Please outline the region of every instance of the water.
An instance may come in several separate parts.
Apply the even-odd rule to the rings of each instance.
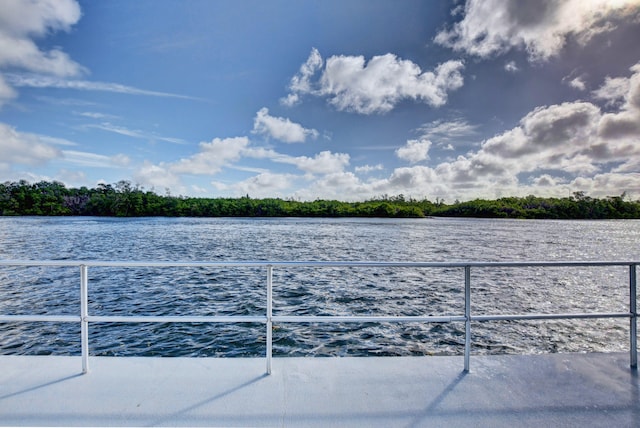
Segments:
[[[0,259],[210,261],[299,260],[384,261],[639,260],[640,250],[640,221],[543,221],[468,219],[192,219],[158,218],[126,219],[73,217],[69,218],[0,218]],[[459,315],[464,313],[464,275],[462,269],[328,268],[274,269],[274,315]],[[90,315],[265,315],[265,270],[254,268],[89,268]],[[579,312],[624,312],[628,310],[628,267],[603,268],[562,268],[472,269],[472,314]],[[432,324],[346,323],[342,324],[276,324],[273,331],[275,356],[412,355],[462,355],[464,342],[464,323]],[[109,356],[263,356],[265,351],[265,328],[263,324],[112,324],[90,323],[90,354]],[[620,351],[628,350],[628,319],[496,322],[472,323],[473,354]],[[79,306],[79,273],[77,268],[44,267],[0,267],[0,315],[55,314],[77,315]],[[76,323],[0,323],[0,354],[37,354],[79,355],[81,331]]]

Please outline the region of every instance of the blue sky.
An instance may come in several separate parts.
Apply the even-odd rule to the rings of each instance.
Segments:
[[[124,181],[161,194],[209,197],[236,196],[355,200],[394,195],[448,201],[511,196],[568,196],[578,191],[593,197],[626,195],[640,199],[640,0],[608,0],[360,1],[197,1],[139,0],[135,1],[1,0],[0,5],[0,181],[59,181],[71,188]]]

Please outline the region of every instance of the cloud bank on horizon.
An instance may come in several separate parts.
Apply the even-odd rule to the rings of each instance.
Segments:
[[[200,196],[237,196],[356,200],[399,194],[415,198],[462,200],[508,196],[566,196],[578,191],[594,197],[626,195],[640,200],[640,43],[640,0],[544,0],[469,0],[448,5],[409,0],[400,7],[386,1],[324,2],[322,7],[273,3],[269,9],[257,2],[166,3],[113,1],[103,4],[71,0],[4,0],[0,5],[0,181],[55,180],[74,187],[127,180],[154,191]]]

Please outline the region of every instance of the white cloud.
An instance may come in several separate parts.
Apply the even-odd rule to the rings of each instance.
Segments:
[[[32,134],[34,135],[38,138],[40,142],[47,144],[57,145],[62,146],[77,146],[78,144],[72,141],[63,138],[53,137],[45,135],[39,134]]]
[[[533,194],[544,196],[566,196],[575,191],[583,191],[594,197],[618,195],[625,191],[632,197],[640,199],[640,125],[640,64],[631,68],[632,74],[628,81],[628,90],[623,96],[624,103],[617,112],[603,113],[596,105],[586,102],[571,102],[555,105],[538,107],[523,117],[517,126],[482,142],[480,148],[450,161],[440,163],[434,166],[420,165],[396,168],[387,178],[365,181],[347,171],[324,176],[297,194],[304,196],[316,192],[335,197],[341,193],[355,195],[362,199],[382,194],[402,194],[420,197],[454,199],[492,198]],[[412,145],[407,143],[407,158],[410,158]],[[417,157],[424,156],[424,152],[416,150]],[[619,165],[605,173],[611,164]]]
[[[85,167],[98,168],[107,168],[127,166],[130,162],[129,157],[123,154],[113,156],[109,156],[93,153],[69,150],[65,150],[62,152],[64,161]]]
[[[97,82],[75,79],[79,76],[88,73],[87,69],[70,58],[68,54],[56,47],[47,51],[39,49],[35,41],[38,37],[44,37],[54,31],[70,31],[71,27],[78,22],[81,16],[80,5],[74,0],[4,0],[0,9],[0,70],[9,70],[13,71],[0,76],[0,107],[18,95],[13,87],[54,88],[112,92],[126,94],[193,99],[197,98],[162,92],[145,90],[115,83]]]
[[[327,199],[334,199],[346,201],[367,199],[377,195],[371,192],[371,186],[361,182],[352,172],[339,172],[326,175],[313,182],[308,187],[295,191],[293,196],[302,200]]]
[[[633,197],[640,195],[640,174],[639,172],[625,174],[613,173],[605,173],[596,175],[593,177],[580,177],[572,181],[570,185],[572,189],[583,191],[591,197],[602,197],[619,195],[624,192]]]
[[[386,178],[370,179],[360,178],[347,170],[321,176],[306,187],[297,191],[295,195],[304,199],[313,199],[317,197],[360,200],[386,194],[402,194],[418,198],[442,198],[448,201],[509,196],[525,196],[529,194],[560,197],[569,195],[576,191],[583,191],[594,197],[618,195],[625,191],[633,198],[640,198],[640,126],[640,64],[631,67],[631,76],[625,79],[626,92],[615,95],[623,100],[617,111],[604,114],[597,105],[587,102],[570,102],[536,108],[522,118],[516,126],[482,142],[479,148],[455,159],[434,165],[418,165],[396,168]],[[472,131],[462,119],[449,122],[433,122],[423,127],[426,135],[435,136],[441,132],[458,129],[462,135]],[[412,148],[419,148],[408,143],[405,147],[409,159]],[[416,158],[426,155],[424,151],[416,150]]]
[[[314,49],[308,61],[303,66],[300,71],[292,80],[289,88],[291,92],[284,102],[288,104],[299,101],[299,95],[309,94],[327,98],[329,103],[341,111],[348,111],[362,114],[383,113],[390,112],[401,100],[410,99],[426,103],[438,108],[447,102],[448,92],[460,88],[463,84],[461,70],[465,67],[461,61],[448,61],[437,66],[434,71],[422,71],[418,65],[408,60],[403,60],[390,53],[373,57],[366,63],[364,56],[333,56],[323,62],[318,51]],[[324,62],[325,67],[317,81],[311,80],[321,68]]]
[[[519,126],[485,141],[477,152],[459,158],[455,162],[437,167],[447,171],[450,178],[464,180],[470,182],[495,181],[518,184],[518,174],[542,170],[553,170],[570,174],[583,173],[592,173],[598,170],[597,164],[613,159],[602,159],[592,153],[592,148],[598,144],[597,129],[600,113],[597,107],[589,103],[576,102],[537,108],[522,119]]]
[[[177,162],[168,165],[168,169],[175,174],[213,175],[221,170],[221,168],[236,160],[240,159],[243,151],[249,144],[249,139],[245,137],[236,137],[223,139],[216,138],[209,142],[203,142],[199,144],[200,150],[197,154],[190,157],[181,159]]]
[[[593,91],[592,94],[594,98],[607,101],[607,105],[614,105],[625,98],[629,90],[630,84],[630,78],[619,77],[617,78],[606,77],[604,84],[598,89]]]
[[[355,172],[358,173],[369,173],[375,171],[379,171],[384,169],[384,166],[381,164],[370,166],[372,165],[366,165],[355,167]]]
[[[8,84],[2,75],[0,75],[0,108],[7,102],[16,97],[17,97],[17,92],[10,86]]]
[[[276,197],[282,196],[280,192],[284,190],[289,189],[296,180],[299,180],[299,177],[289,174],[278,174],[268,172],[262,173],[232,185],[231,188],[238,194],[248,194],[253,197],[261,198]]]
[[[523,195],[526,191],[543,195],[543,188],[564,183],[563,179],[555,178],[549,173],[544,173],[532,181],[536,188],[523,184],[519,179],[521,175],[539,171],[554,171],[557,177],[574,177],[572,181],[557,188],[558,193],[572,190],[590,190],[590,194],[603,196],[635,191],[640,185],[637,180],[640,155],[640,148],[636,143],[640,137],[640,115],[638,111],[640,98],[635,95],[640,93],[640,66],[634,66],[629,90],[625,96],[625,104],[619,112],[603,114],[597,106],[586,102],[574,102],[537,108],[522,118],[518,126],[483,142],[480,149],[452,161],[439,164],[433,170],[437,177],[437,182],[446,185],[450,194],[462,198],[476,197],[483,192],[485,197],[496,197],[507,194]],[[602,166],[613,162],[622,164],[618,172],[600,173]],[[412,178],[426,176],[423,170],[409,170]]]
[[[175,98],[183,99],[198,100],[198,98],[176,94],[164,92],[146,90],[115,83],[80,80],[65,79],[53,76],[31,74],[27,75],[11,73],[7,73],[6,77],[11,84],[17,87],[48,88],[71,89],[77,90],[111,92],[132,95],[138,95]]]
[[[35,0],[31,1],[5,0],[0,8],[0,69],[20,69],[28,72],[43,73],[59,76],[76,76],[86,72],[85,68],[71,59],[66,53],[57,48],[46,51],[40,50],[33,39],[44,36],[53,31],[67,31],[80,19],[80,8],[77,2],[73,0]],[[0,75],[0,106],[17,96],[16,92],[10,85],[10,80]]]
[[[128,156],[124,154],[116,154],[118,155],[111,156],[109,159],[112,164],[118,166],[127,166],[130,164],[131,160],[130,160],[129,156]]]
[[[430,140],[424,139],[419,140],[408,140],[403,147],[399,148],[395,151],[396,155],[399,159],[405,160],[411,163],[416,163],[425,160],[429,159],[428,153],[430,148],[432,144]]]
[[[554,177],[548,174],[542,174],[542,175],[533,179],[532,181],[536,186],[545,187],[554,187],[564,183],[567,180],[561,179],[563,178]]]
[[[586,89],[586,84],[583,78],[579,76],[573,79],[568,82],[569,86],[581,91],[585,91]]]
[[[271,161],[293,165],[302,171],[312,174],[331,174],[331,173],[343,171],[345,167],[349,165],[350,157],[348,154],[340,153],[332,153],[329,151],[322,151],[313,157],[301,156],[294,157],[286,155],[276,155],[271,157]]]
[[[57,180],[66,184],[72,183],[71,186],[76,187],[80,187],[85,185],[87,179],[86,174],[82,171],[77,170],[73,170],[61,169],[57,174]]]
[[[244,137],[222,139],[216,138],[209,142],[201,142],[199,146],[199,152],[191,156],[183,158],[175,162],[163,162],[156,164],[146,161],[139,167],[134,175],[135,181],[143,185],[156,188],[169,189],[176,194],[184,194],[188,192],[188,188],[183,184],[182,175],[214,175],[220,172],[223,167],[229,166],[235,161],[241,158],[243,151],[249,144],[248,138]]]
[[[134,130],[112,124],[108,122],[105,122],[101,124],[92,124],[83,126],[86,128],[93,128],[131,137],[152,141],[164,141],[176,144],[186,144],[186,142],[179,138],[161,136],[154,133],[138,130]]]
[[[134,175],[136,182],[144,185],[163,188],[169,188],[174,192],[187,192],[183,179],[184,175],[199,175],[214,176],[225,168],[258,174],[241,182],[231,184],[220,181],[210,181],[211,185],[220,191],[232,192],[236,195],[250,194],[254,196],[267,197],[279,192],[300,185],[301,181],[312,180],[316,177],[342,173],[349,164],[350,157],[348,154],[323,151],[313,156],[292,156],[279,153],[273,150],[260,147],[250,147],[250,140],[244,137],[222,139],[216,138],[208,143],[200,143],[199,152],[171,163],[163,162],[156,164],[145,162]],[[304,177],[292,174],[274,173],[264,168],[240,165],[240,161],[245,158],[266,160],[272,162],[291,165],[305,173]]]
[[[39,73],[50,73],[59,76],[75,76],[87,71],[82,66],[71,60],[67,54],[59,50],[55,49],[45,53],[39,50],[33,41],[26,39],[16,39],[0,32],[0,67],[5,68],[18,68]]]
[[[610,100],[616,100],[622,98],[624,102],[619,112],[612,113],[608,113],[603,116],[599,125],[599,135],[604,138],[619,140],[620,139],[629,139],[636,147],[640,134],[640,62],[629,68],[633,73],[630,78],[626,79],[622,78],[611,79],[607,78],[604,85],[598,92],[600,98],[606,99],[607,93]]]
[[[542,196],[566,196],[575,191],[584,191],[595,197],[618,195],[625,191],[633,198],[640,198],[640,70],[638,64],[630,68],[630,76],[622,78],[626,92],[608,92],[620,101],[612,112],[604,112],[594,103],[579,101],[538,107],[522,117],[515,126],[481,142],[477,148],[453,159],[430,165],[422,164],[396,168],[383,178],[366,175],[369,171],[384,170],[383,166],[357,166],[349,170],[350,154],[324,151],[311,156],[289,156],[264,147],[250,147],[248,140],[239,140],[223,149],[221,140],[217,140],[218,150],[212,150],[214,144],[203,144],[199,153],[174,164],[147,167],[146,177],[155,177],[156,181],[170,177],[180,184],[181,174],[197,171],[213,176],[222,166],[258,172],[255,176],[243,181],[238,185],[213,182],[219,190],[261,196],[283,195],[309,200],[320,198],[348,200],[361,200],[385,194],[399,194],[419,198],[443,198],[448,201],[534,194]],[[476,127],[460,119],[430,122],[418,129],[424,134],[397,150],[398,157],[413,163],[428,160],[432,138],[449,135],[457,139],[476,135]],[[292,165],[305,175],[277,174],[268,170],[237,165],[244,158]]]
[[[180,176],[173,172],[165,165],[155,165],[149,162],[145,162],[137,171],[134,175],[135,182],[148,187],[163,189],[170,189],[175,194],[182,194],[186,193],[188,189],[183,184]]]
[[[451,28],[441,31],[435,38],[436,43],[483,58],[504,53],[512,48],[525,49],[531,60],[545,60],[559,53],[569,36],[573,36],[580,42],[585,43],[596,34],[614,29],[615,25],[613,21],[623,15],[639,14],[640,4],[635,0],[621,0],[617,1],[601,0],[558,0],[536,1],[504,0],[467,0],[464,17]]]
[[[508,72],[514,73],[519,71],[519,69],[516,64],[515,61],[510,61],[505,64],[504,69]]]
[[[292,122],[286,118],[270,116],[268,108],[262,108],[257,113],[254,122],[253,133],[265,135],[287,143],[296,143],[305,142],[308,137],[315,139],[319,134],[317,130],[313,129],[307,129],[299,124]]]
[[[436,139],[441,141],[460,140],[476,135],[478,126],[469,124],[467,121],[461,118],[458,118],[453,120],[447,121],[438,120],[422,125],[419,129],[423,138],[432,139]]]
[[[0,16],[0,28],[2,28],[2,33],[17,37],[30,36],[42,36],[51,30],[56,31],[60,30],[67,31],[80,19],[80,8],[75,0],[33,0],[29,1],[17,0],[3,0]]]
[[[299,102],[299,93],[305,94],[313,92],[311,80],[314,75],[323,66],[323,60],[319,52],[316,48],[313,48],[306,62],[302,64],[298,72],[291,80],[289,87],[291,93],[286,97],[281,99],[281,103],[287,106],[293,106]]]
[[[49,51],[41,51],[31,38],[44,36],[51,31],[68,31],[80,18],[80,8],[77,2],[73,0],[38,0],[32,1],[4,0],[0,12],[0,67],[20,68],[31,72],[40,72],[62,76],[74,76],[86,71],[83,67],[69,58],[67,54],[56,48]]]
[[[0,163],[5,164],[18,164],[30,166],[41,165],[62,156],[62,152],[50,144],[45,143],[38,135],[34,134],[18,132],[15,128],[4,123],[0,123],[0,152],[2,156]]]
[[[96,112],[83,112],[77,113],[73,112],[81,116],[88,117],[94,119],[103,119],[101,120],[115,119],[119,118],[118,116],[107,114]]]
[[[349,165],[350,159],[350,155],[343,153],[333,153],[329,151],[323,151],[312,157],[304,156],[292,156],[280,153],[270,149],[249,147],[242,151],[242,156],[258,159],[267,159],[273,162],[292,165],[304,172],[311,174],[327,174],[339,171],[343,171],[345,167]]]

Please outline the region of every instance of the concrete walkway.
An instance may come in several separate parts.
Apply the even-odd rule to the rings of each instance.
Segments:
[[[80,357],[0,357],[0,425],[7,426],[272,426],[451,427],[576,426],[637,427],[640,423],[640,389],[637,371],[630,370],[628,354],[562,354],[527,356],[471,356],[471,373],[463,373],[463,357],[311,358],[278,358],[273,360],[273,375],[265,375],[265,359],[153,358],[90,358],[90,373],[82,376]]]

